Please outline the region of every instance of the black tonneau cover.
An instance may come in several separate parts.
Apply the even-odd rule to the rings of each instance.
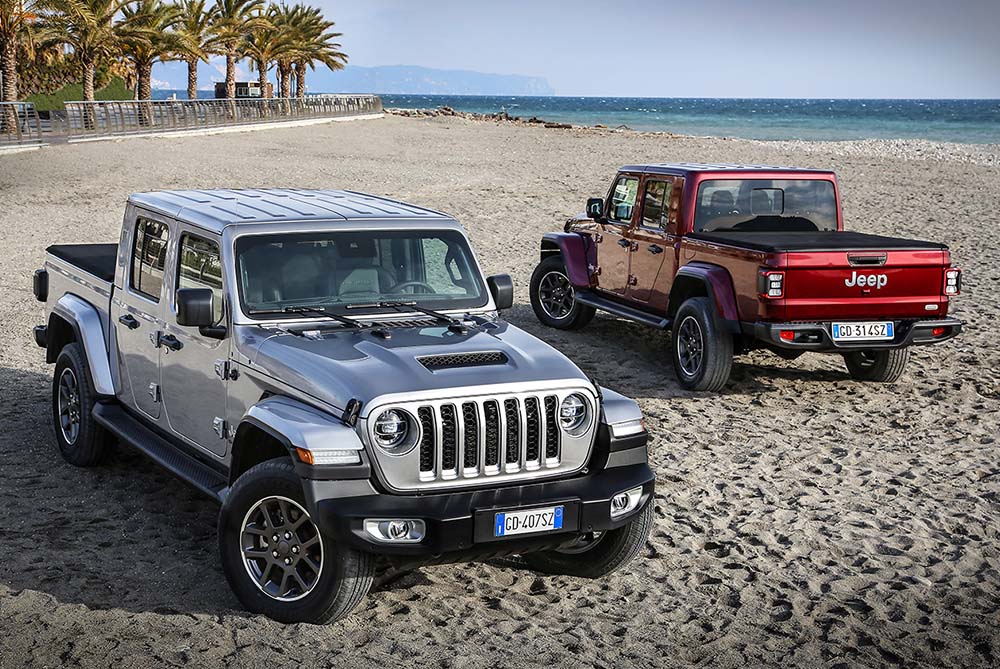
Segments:
[[[47,252],[107,282],[113,282],[118,250],[117,244],[111,243],[109,244],[73,244],[53,245],[47,248]]]
[[[728,232],[716,231],[714,232],[694,232],[687,234],[689,238],[766,252],[799,251],[876,250],[944,250],[948,248],[945,244],[847,231],[773,232],[754,232],[740,231]]]

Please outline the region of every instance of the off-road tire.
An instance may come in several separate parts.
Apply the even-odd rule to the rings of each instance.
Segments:
[[[58,447],[64,460],[73,465],[80,467],[88,467],[103,463],[111,449],[113,439],[93,418],[92,411],[97,401],[97,394],[92,384],[89,367],[82,349],[78,343],[70,343],[63,348],[57,357],[52,384],[52,407],[53,427]],[[71,375],[76,389],[76,407],[74,411],[78,418],[78,430],[74,439],[70,442],[61,426],[60,409],[60,384],[64,374]]]
[[[563,330],[576,330],[584,327],[592,320],[596,312],[594,307],[576,302],[571,296],[572,306],[564,316],[557,317],[549,313],[543,305],[539,292],[543,279],[549,275],[556,275],[561,276],[569,287],[569,291],[573,291],[563,259],[560,255],[551,255],[542,260],[533,272],[530,283],[530,299],[533,310],[540,322],[547,326]]]
[[[733,344],[732,333],[717,322],[714,304],[709,297],[692,297],[682,303],[676,314],[671,327],[671,355],[677,379],[682,387],[691,391],[720,391],[728,381],[731,371],[733,356]],[[698,366],[683,362],[680,348],[687,345],[681,339],[689,337],[700,337],[702,354]]]
[[[844,360],[850,375],[854,380],[887,383],[894,383],[902,376],[911,353],[908,348],[897,349],[853,352],[844,354]]]
[[[294,501],[305,510],[306,504],[301,481],[290,459],[280,458],[258,464],[240,476],[232,488],[220,512],[218,535],[221,560],[225,576],[236,597],[246,609],[284,623],[328,623],[345,617],[365,598],[372,584],[374,568],[374,555],[334,544],[333,539],[320,533],[323,550],[322,569],[314,587],[303,597],[294,601],[280,601],[264,593],[251,578],[243,559],[241,540],[244,520],[252,507],[268,497],[283,497]]]
[[[583,578],[596,579],[612,573],[623,567],[633,560],[646,543],[653,524],[653,501],[651,498],[644,508],[625,525],[617,529],[605,532],[593,546],[581,552],[565,553],[558,550],[548,550],[525,554],[522,558],[525,564],[533,570],[543,573],[555,575],[566,575]]]

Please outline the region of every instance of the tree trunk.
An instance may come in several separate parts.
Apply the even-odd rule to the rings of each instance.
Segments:
[[[291,73],[289,66],[278,66],[281,73],[281,83],[280,81],[281,91],[280,95],[283,100],[282,106],[286,114],[290,112],[290,105],[288,101],[290,97]]]
[[[17,43],[13,39],[3,43],[0,52],[0,70],[2,74],[3,84],[0,93],[0,101],[13,102],[18,99],[17,82]],[[19,127],[15,105],[4,105],[4,112],[0,122],[0,134],[17,133]]]
[[[151,73],[152,63],[141,63],[136,65],[137,82],[136,89],[139,101],[139,119],[140,125],[147,126],[152,125],[152,105],[148,102],[151,98]]]
[[[198,64],[198,57],[189,56],[186,60],[188,69],[187,78],[187,96],[189,100],[195,100],[198,96],[197,88],[198,78],[197,70]]]
[[[82,63],[83,71],[83,79],[82,84],[84,101],[93,102],[95,98],[94,79],[95,81],[95,62],[90,58],[84,58]],[[93,131],[96,127],[96,110],[93,105],[84,105],[84,109],[81,120],[85,129]]]
[[[230,50],[226,56],[226,94],[227,98],[232,99],[236,97],[236,83],[235,79],[236,75],[235,71],[236,59],[236,54],[234,50]]]
[[[236,103],[233,101],[236,95],[235,71],[236,59],[235,49],[231,48],[226,55],[226,96],[229,101],[229,115],[231,119],[235,119],[236,115]]]
[[[301,64],[298,67],[297,75],[296,94],[299,99],[304,99],[306,92],[306,66]]]

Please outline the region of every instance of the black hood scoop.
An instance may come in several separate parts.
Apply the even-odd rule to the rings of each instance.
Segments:
[[[477,352],[455,353],[421,356],[415,359],[428,370],[433,371],[447,369],[508,364],[509,360],[508,356],[500,351],[481,351]]]

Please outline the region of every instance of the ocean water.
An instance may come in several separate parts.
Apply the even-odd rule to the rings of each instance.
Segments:
[[[1000,143],[1000,100],[874,100],[774,99],[549,97],[416,95],[382,94],[384,107],[415,108],[433,108],[448,106],[460,111],[490,113],[506,110],[510,115],[583,125],[601,124],[613,128],[624,125],[636,130],[667,131],[685,135],[731,137],[767,140],[921,139],[965,143]]]

